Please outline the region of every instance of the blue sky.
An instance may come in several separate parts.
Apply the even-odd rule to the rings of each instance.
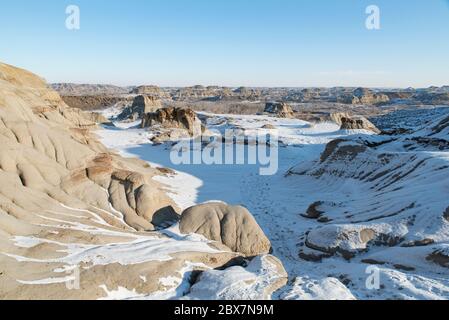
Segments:
[[[449,84],[449,0],[201,0],[13,0],[0,0],[0,61],[29,69],[53,82],[104,83],[123,85],[154,84],[164,86],[181,86],[198,84],[240,86],[349,86],[418,87]],[[78,5],[81,12],[81,29],[76,32],[65,28],[65,8],[71,4]],[[367,30],[365,8],[373,3],[380,8],[381,30]]]

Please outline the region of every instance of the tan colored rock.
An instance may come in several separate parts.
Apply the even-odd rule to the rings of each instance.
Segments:
[[[390,98],[385,94],[380,93],[376,93],[369,89],[365,88],[357,88],[350,94],[346,94],[338,97],[336,101],[343,103],[356,105],[360,104],[361,105],[369,105],[384,104],[389,102]]]
[[[161,108],[162,108],[162,103],[157,97],[153,96],[140,95],[135,97],[131,106],[126,107],[118,117],[119,119],[124,120],[136,121],[143,118],[146,113],[154,112]]]
[[[127,103],[129,98],[125,97],[110,95],[63,95],[62,98],[65,103],[69,106],[75,108],[87,111],[92,110],[99,110],[107,108],[115,105],[119,103]]]
[[[273,130],[277,129],[274,125],[268,124],[266,124],[262,126],[262,129]]]
[[[66,106],[57,93],[49,89],[44,81],[28,72],[0,63],[0,96],[2,97],[0,107],[0,143],[2,150],[9,150],[0,154],[0,177],[2,182],[0,189],[4,211],[9,214],[21,211],[20,217],[16,223],[9,219],[9,223],[27,225],[27,221],[34,221],[33,214],[47,207],[61,203],[83,207],[94,206],[110,213],[111,207],[118,211],[124,210],[124,219],[137,230],[153,229],[155,220],[160,222],[166,211],[159,210],[172,206],[172,202],[158,184],[151,180],[151,176],[158,173],[130,163],[126,164],[113,155],[108,155],[108,151],[90,134],[88,129],[96,127],[92,115]],[[148,175],[137,182],[131,179],[132,173],[121,177],[119,172],[141,171]],[[171,210],[166,217],[175,218]],[[158,219],[153,220],[154,214],[158,214]],[[1,228],[12,229],[2,224]]]
[[[341,129],[344,130],[367,130],[379,134],[382,132],[374,126],[370,121],[363,117],[356,117],[354,118],[342,118],[342,124]]]
[[[252,215],[246,208],[239,206],[231,206],[224,203],[206,203],[186,209],[181,215],[180,226],[180,231],[185,234],[194,233],[200,234],[211,240],[221,242],[235,252],[239,252],[247,256],[253,256],[268,253],[271,248],[270,242]]]
[[[154,85],[142,85],[144,86],[139,86],[135,88],[131,91],[132,94],[136,94],[140,95],[149,96],[155,97],[159,99],[166,99],[170,98],[170,94],[159,87]]]
[[[141,95],[139,96],[138,96],[134,99],[132,107],[136,110],[141,111],[142,114],[144,114],[156,111],[162,107],[162,105],[161,101],[157,98],[153,96],[147,96]]]
[[[203,130],[201,122],[192,109],[188,108],[179,108],[169,107],[160,109],[155,112],[144,114],[142,122],[142,128],[149,127],[159,127],[167,129],[181,129],[187,131],[190,136],[197,136],[201,134]]]
[[[279,117],[284,118],[290,118],[294,117],[294,113],[292,108],[291,107],[291,106],[286,103],[282,102],[278,103],[272,102],[266,103],[266,104],[264,112],[275,114]]]
[[[366,130],[371,131],[380,135],[381,131],[377,127],[364,117],[360,116],[352,116],[347,113],[331,113],[331,119],[335,122],[341,126],[341,130]]]
[[[341,126],[343,124],[342,119],[345,118],[352,118],[352,114],[351,114],[347,112],[336,112],[330,114],[330,120]]]
[[[159,171],[136,159],[124,159],[105,148],[89,130],[96,129],[95,122],[85,118],[85,114],[66,105],[56,92],[48,88],[44,81],[30,72],[0,63],[0,284],[0,299],[94,299],[106,297],[106,291],[123,289],[140,296],[147,296],[158,291],[175,290],[177,285],[164,285],[156,280],[165,277],[180,277],[180,273],[186,266],[186,261],[214,268],[222,266],[237,255],[222,248],[218,251],[205,244],[199,249],[191,246],[177,250],[184,242],[168,238],[166,243],[157,239],[167,239],[161,232],[140,232],[162,226],[176,219],[175,206],[166,193],[165,186],[152,179]],[[80,272],[80,290],[67,290],[66,277],[72,275],[64,271],[77,266]],[[160,260],[153,256],[158,252],[167,256]],[[199,271],[201,267],[194,267],[194,271]],[[166,247],[160,248],[165,243]]]

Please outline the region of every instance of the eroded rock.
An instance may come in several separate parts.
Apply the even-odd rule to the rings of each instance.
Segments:
[[[312,249],[320,251],[329,254],[339,253],[346,259],[350,259],[356,255],[360,251],[366,250],[368,242],[376,238],[376,232],[372,229],[354,225],[347,225],[343,226],[331,225],[312,230],[307,236],[306,242],[306,246]]]
[[[360,116],[352,116],[347,113],[332,113],[330,118],[335,122],[341,126],[341,130],[366,130],[371,131],[378,134],[382,132],[378,128],[364,117]]]
[[[294,117],[294,113],[292,108],[291,107],[291,106],[286,103],[282,102],[270,102],[266,104],[264,112],[272,114],[274,114],[279,117],[284,118],[292,118]]]
[[[182,213],[180,223],[180,231],[184,234],[195,233],[200,234],[211,240],[221,242],[235,252],[239,252],[247,256],[252,256],[269,253],[271,246],[270,242],[252,215],[246,208],[239,206],[231,206],[224,203],[206,203],[189,208]]]
[[[143,116],[142,123],[142,128],[151,127],[154,129],[156,128],[167,129],[179,129],[183,130],[188,133],[188,135],[192,137],[201,135],[203,128],[201,121],[193,110],[189,108],[181,108],[170,107],[166,108],[161,108],[155,112],[147,113]]]
[[[162,108],[162,104],[160,100],[154,96],[140,95],[135,97],[131,106],[125,108],[122,112],[118,117],[119,119],[124,120],[136,121],[143,118],[146,113],[154,112],[161,108]]]

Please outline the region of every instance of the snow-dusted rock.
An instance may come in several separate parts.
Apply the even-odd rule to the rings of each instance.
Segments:
[[[270,242],[252,215],[246,208],[239,206],[231,206],[224,203],[205,203],[187,209],[182,213],[180,223],[180,231],[185,234],[194,233],[200,234],[211,240],[220,242],[236,252],[239,252],[247,256],[252,256],[269,253],[271,246]]]
[[[197,283],[192,286],[189,294],[186,298],[192,299],[211,300],[266,300],[271,298],[273,292],[282,287],[286,284],[288,276],[281,262],[273,256],[268,255],[260,256],[253,259],[246,268],[240,266],[236,266],[222,270],[208,270],[202,273]]]
[[[356,300],[356,299],[349,289],[338,279],[331,277],[320,279],[312,279],[305,277],[297,277],[291,289],[287,292],[283,294],[281,298],[287,300]]]
[[[372,229],[366,227],[353,225],[344,225],[340,226],[336,225],[330,225],[312,230],[307,236],[306,245],[310,248],[330,254],[339,253],[348,259],[352,258],[358,251],[365,250],[368,242],[376,238],[376,232]]]

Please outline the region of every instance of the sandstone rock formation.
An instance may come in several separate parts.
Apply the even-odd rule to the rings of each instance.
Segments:
[[[2,148],[9,151],[1,153],[0,161],[2,186],[0,192],[6,198],[4,203],[11,203],[3,209],[10,213],[14,210],[34,210],[36,205],[44,207],[53,201],[57,203],[81,203],[85,206],[93,206],[110,212],[110,202],[115,210],[122,212],[126,223],[137,230],[153,230],[155,225],[151,222],[160,221],[159,217],[152,219],[161,210],[172,205],[171,201],[151,179],[151,172],[141,167],[140,172],[134,172],[135,165],[127,165],[110,154],[90,133],[88,129],[95,127],[95,117],[79,110],[67,107],[56,92],[49,90],[43,81],[30,73],[1,63],[0,68],[0,120]],[[174,218],[173,209],[168,217]],[[46,197],[50,197],[47,201],[41,202]]]
[[[247,256],[253,256],[268,253],[271,247],[270,241],[267,238],[249,211],[243,207],[239,206],[232,206],[222,203],[207,203],[186,209],[181,215],[180,226],[180,231],[185,234],[194,233],[200,234],[211,240],[221,242],[232,250],[243,254]]]
[[[51,88],[56,91],[62,96],[93,96],[97,95],[104,96],[119,96],[123,94],[127,94],[129,90],[126,88],[112,85],[96,84],[85,84],[63,83],[55,83],[51,84]]]
[[[162,108],[162,103],[157,97],[153,96],[140,95],[135,97],[131,106],[125,108],[122,112],[118,117],[120,119],[126,119],[132,121],[136,121],[143,118],[146,113],[154,112],[161,108]]]
[[[294,113],[293,110],[290,105],[287,104],[283,102],[278,103],[274,102],[273,102],[266,103],[265,109],[264,112],[265,112],[277,115],[278,117],[285,118],[290,118],[294,117]]]
[[[143,86],[139,86],[132,89],[130,93],[133,94],[140,95],[151,96],[155,97],[159,99],[166,99],[170,98],[170,94],[161,88],[157,86],[151,85],[147,86],[145,85]]]
[[[378,134],[382,132],[378,128],[364,117],[360,116],[352,116],[347,113],[331,113],[331,119],[335,122],[341,126],[341,130],[366,130],[371,131]]]
[[[70,107],[85,110],[99,110],[107,108],[119,103],[127,103],[129,98],[110,95],[65,95],[61,97],[66,104]]]
[[[337,97],[337,101],[342,103],[358,105],[359,104],[367,105],[384,104],[389,102],[390,100],[388,96],[382,93],[375,93],[371,90],[364,88],[357,88],[351,94],[347,95],[345,94]]]
[[[203,129],[201,121],[196,115],[192,109],[188,108],[181,108],[169,107],[167,108],[162,108],[154,112],[147,113],[143,115],[142,124],[142,128],[150,127],[153,129],[159,128],[164,130],[167,134],[167,130],[181,130],[187,134],[192,137],[201,135]]]
[[[157,111],[158,109],[162,107],[162,104],[160,100],[153,96],[146,96],[140,95],[135,98],[133,102],[132,109],[137,110],[140,114],[144,114]]]
[[[262,94],[260,90],[251,88],[243,87],[239,87],[233,91],[234,95],[236,95],[239,99],[243,100],[247,100],[252,101],[258,100],[261,98]]]
[[[172,201],[166,194],[166,187],[152,179],[160,171],[137,159],[125,159],[107,150],[89,130],[97,129],[96,124],[85,117],[82,111],[68,107],[56,92],[48,89],[44,81],[30,72],[0,63],[0,299],[100,299],[123,290],[137,297],[150,297],[154,293],[177,289],[178,283],[164,284],[156,280],[166,277],[182,277],[188,261],[196,265],[206,265],[211,268],[220,268],[238,255],[229,251],[215,249],[204,243],[170,238],[159,232],[145,232],[170,223],[178,218]],[[68,285],[75,285],[68,279],[79,280],[79,290],[68,290]]]

